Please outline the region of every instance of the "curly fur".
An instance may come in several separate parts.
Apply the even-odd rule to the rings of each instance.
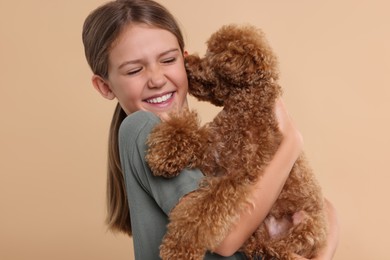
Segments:
[[[171,120],[159,124],[153,131],[148,140],[149,148],[147,158],[149,165],[156,176],[173,177],[186,167],[199,167],[206,176],[198,189],[185,197],[185,203],[179,203],[170,213],[170,222],[160,250],[161,259],[203,259],[206,250],[213,251],[228,233],[239,217],[240,213],[250,207],[250,186],[261,177],[261,173],[273,157],[281,141],[281,135],[274,112],[275,101],[281,94],[281,88],[278,84],[278,68],[276,58],[260,30],[251,26],[228,25],[223,27],[211,36],[207,43],[207,52],[203,58],[193,54],[186,58],[186,68],[188,73],[190,94],[202,100],[224,108],[209,124],[202,126],[195,111],[186,111],[173,115]],[[326,228],[323,200],[320,188],[309,165],[303,155],[298,158],[280,195],[268,215],[267,219],[291,218],[294,213],[303,211],[305,215],[302,221],[290,229],[283,236],[271,237],[263,223],[246,242],[241,249],[250,258],[262,254],[267,259],[292,259],[291,253],[296,253],[309,258],[315,255],[325,242]]]

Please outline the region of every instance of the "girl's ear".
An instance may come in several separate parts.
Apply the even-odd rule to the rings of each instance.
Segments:
[[[112,91],[108,83],[102,77],[97,75],[93,75],[92,78],[92,83],[95,89],[105,98],[111,100],[115,98],[115,94]]]

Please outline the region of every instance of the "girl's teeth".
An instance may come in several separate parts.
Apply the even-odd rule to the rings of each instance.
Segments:
[[[146,101],[149,103],[150,103],[154,104],[164,102],[169,99],[172,95],[172,93],[168,94],[167,94],[161,97],[150,99]]]

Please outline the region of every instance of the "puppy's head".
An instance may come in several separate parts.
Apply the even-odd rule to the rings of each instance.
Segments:
[[[252,26],[226,25],[213,34],[207,42],[207,51],[203,59],[195,55],[191,55],[186,58],[186,66],[189,79],[189,83],[190,93],[201,100],[208,101],[215,105],[222,106],[227,98],[231,95],[246,88],[265,85],[261,82],[278,80],[277,60],[264,36],[263,32]]]

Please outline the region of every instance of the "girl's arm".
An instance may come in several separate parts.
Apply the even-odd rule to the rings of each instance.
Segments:
[[[270,163],[265,169],[261,178],[254,185],[252,191],[252,198],[254,202],[254,207],[249,210],[242,213],[239,221],[214,252],[224,256],[229,256],[235,253],[253,233],[264,220],[278,197],[292,168],[302,149],[303,143],[302,138],[299,132],[295,127],[286,110],[283,103],[280,99],[276,105],[275,110],[279,124],[279,128],[283,135],[283,139],[278,149]]]

